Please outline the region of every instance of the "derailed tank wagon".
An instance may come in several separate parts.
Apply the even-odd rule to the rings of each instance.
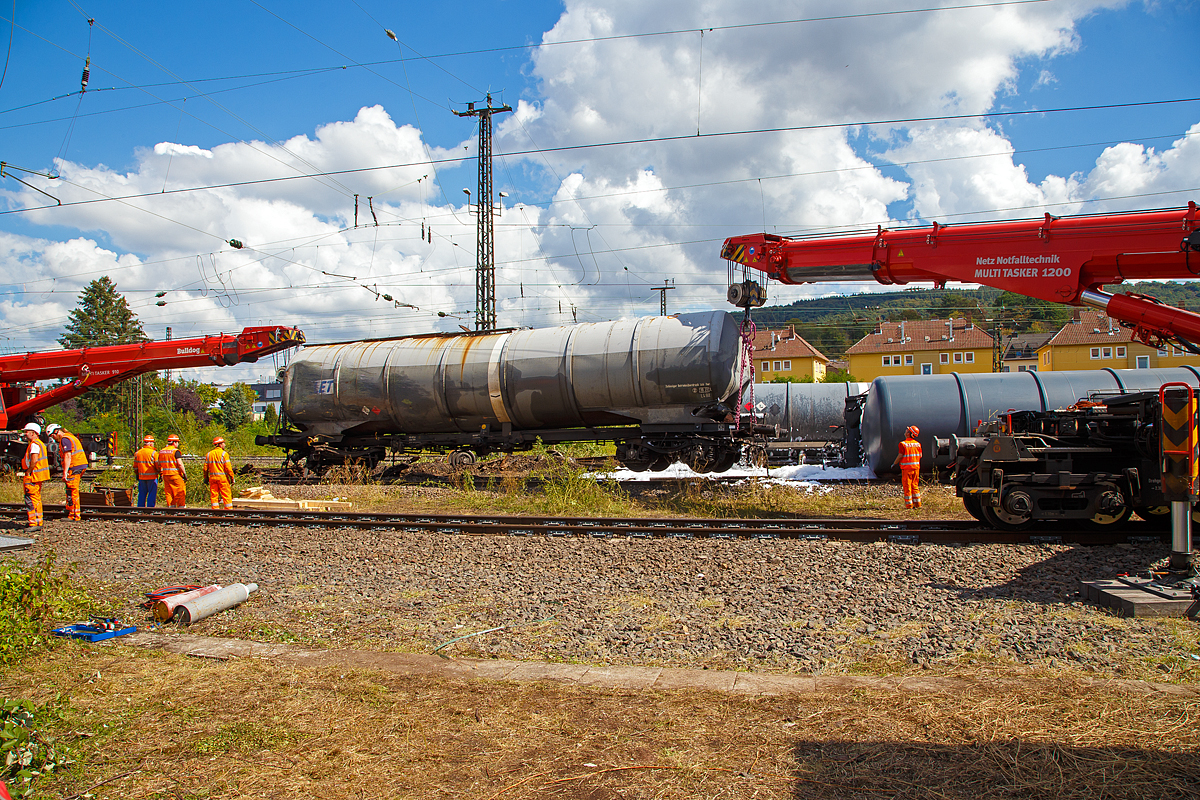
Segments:
[[[307,347],[284,372],[282,405],[288,426],[278,435],[258,437],[258,442],[286,448],[290,459],[314,471],[353,461],[375,467],[391,451],[450,450],[452,464],[465,465],[488,453],[529,449],[536,442],[616,441],[616,459],[633,470],[660,470],[679,460],[702,472],[726,470],[740,459],[743,444],[755,437],[753,426],[737,425],[736,412],[743,366],[743,340],[734,318],[724,311],[477,334],[441,334]]]

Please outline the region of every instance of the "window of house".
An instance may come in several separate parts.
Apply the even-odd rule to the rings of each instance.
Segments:
[[[914,356],[911,354],[906,354],[904,357],[904,366],[912,366],[914,362]]]
[[[940,353],[940,364],[949,364],[949,353]]]
[[[1149,369],[1150,366],[1149,361],[1149,355],[1140,355],[1136,357],[1136,369]]]
[[[788,361],[784,361],[783,364],[783,370],[788,371],[792,370],[792,365],[790,360]]]
[[[963,363],[963,352],[954,352],[953,357],[954,363],[959,364]]]
[[[1165,348],[1161,348],[1157,350],[1157,355],[1160,357],[1164,357],[1168,356],[1168,350]]]
[[[891,366],[891,357],[886,355],[882,357],[882,362],[883,366]]]
[[[770,371],[770,362],[768,361],[763,361],[762,364],[762,370],[763,372]]]
[[[774,371],[780,371],[781,369],[781,362],[779,361],[775,361],[774,364]]]
[[[1026,366],[1022,365],[1018,365],[1018,372],[1022,372],[1026,371]],[[1003,372],[1009,372],[1011,368],[1007,367],[1003,367]]]
[[[1172,356],[1181,356],[1185,354],[1182,348],[1172,346]]]
[[[1100,359],[1100,347],[1094,347],[1090,349],[1090,359]]]
[[[973,351],[965,353],[965,359],[966,363],[974,363],[974,357],[975,355]]]
[[[932,363],[922,363],[921,366],[921,375],[932,375]]]
[[[277,389],[268,389],[266,392],[266,399],[277,399],[281,397],[281,390]]]
[[[1103,347],[1103,359],[1112,359],[1112,347]]]
[[[1118,359],[1122,358],[1126,358],[1127,354],[1126,347],[1122,346],[1116,347],[1116,356]]]
[[[1042,365],[1050,365],[1050,351],[1048,350],[1042,354]]]
[[[1037,366],[1035,365],[1030,365],[1027,367],[1027,371],[1034,372],[1038,371],[1037,370]]]

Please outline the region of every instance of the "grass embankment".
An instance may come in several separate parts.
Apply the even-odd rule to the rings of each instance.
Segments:
[[[67,746],[71,764],[34,779],[34,797],[151,798],[449,798],[840,798],[844,797],[1061,798],[1193,796],[1200,787],[1195,700],[1161,695],[1138,696],[1052,679],[999,687],[967,682],[957,691],[913,693],[865,690],[800,696],[749,698],[697,691],[637,692],[552,684],[468,683],[361,670],[303,668],[250,660],[215,662],[139,650],[63,643],[20,669],[0,672],[6,690],[55,709],[42,717],[43,733]]]

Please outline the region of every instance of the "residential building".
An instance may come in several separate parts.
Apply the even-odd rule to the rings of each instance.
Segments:
[[[1143,369],[1187,366],[1200,367],[1200,357],[1175,346],[1155,348],[1132,340],[1132,331],[1098,310],[1088,309],[1076,309],[1072,319],[1038,350],[1038,369],[1042,371],[1057,371],[1111,368],[1116,369]]]
[[[956,318],[948,320],[914,320],[878,323],[874,332],[862,338],[846,351],[850,374],[865,382],[884,375],[913,375],[949,373],[979,373],[992,371],[992,337],[969,318]]]
[[[1002,372],[1038,371],[1039,349],[1056,334],[1049,332],[1015,334],[1005,342],[1002,358]]]
[[[796,381],[810,379],[816,383],[824,380],[829,359],[796,333],[791,325],[781,328],[760,330],[754,335],[753,345],[757,381],[766,382],[787,378]]]
[[[273,406],[277,415],[281,413],[282,383],[277,381],[269,383],[253,383],[248,385],[256,392],[256,398],[252,405],[253,420],[263,420],[268,405]]]

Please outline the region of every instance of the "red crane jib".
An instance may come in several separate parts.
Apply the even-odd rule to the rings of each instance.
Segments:
[[[246,327],[240,334],[222,334],[193,338],[105,346],[90,348],[0,356],[0,383],[7,408],[0,411],[0,426],[26,419],[36,413],[94,388],[109,386],[145,372],[217,365],[222,366],[256,362],[259,358],[305,343],[304,333],[296,328],[277,326]],[[10,385],[51,379],[73,379],[68,383],[26,400],[10,404],[16,397]]]
[[[930,226],[813,238],[789,238],[765,233],[727,238],[721,257],[764,272],[768,277],[790,284],[873,280],[885,285],[932,281],[939,289],[949,282],[976,283],[1047,301],[1097,307],[1134,328],[1136,338],[1154,344],[1174,336],[1200,343],[1200,315],[1167,306],[1141,294],[1108,295],[1099,288],[1129,280],[1191,279],[1200,275],[1200,208],[1191,201],[1185,209],[1057,218],[1047,214],[1043,219]]]

